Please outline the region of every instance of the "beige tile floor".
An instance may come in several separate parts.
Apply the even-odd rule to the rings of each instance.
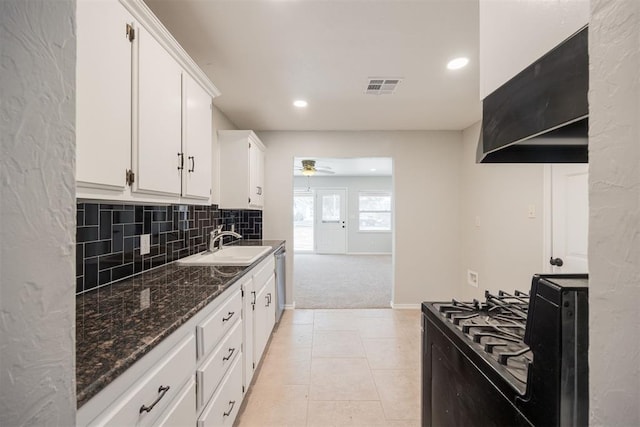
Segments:
[[[262,363],[236,423],[238,427],[269,426],[317,426],[321,427],[342,426],[420,426],[420,310],[364,309],[347,309],[342,310],[287,310],[274,333]]]

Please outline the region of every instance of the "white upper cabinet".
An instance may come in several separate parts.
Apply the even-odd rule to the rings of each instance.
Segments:
[[[546,53],[588,24],[590,13],[589,0],[530,0],[510,1],[480,0],[479,10],[480,20],[480,100],[484,98]]]
[[[212,177],[211,171],[212,165],[211,147],[212,143],[212,98],[189,74],[183,74],[183,90],[184,94],[183,119],[184,126],[183,145],[184,158],[185,162],[183,173],[183,196],[193,198],[209,199],[211,193]]]
[[[263,208],[264,192],[264,165],[265,155],[264,146],[258,141],[250,141],[249,148],[249,169],[250,173],[249,180],[249,207]]]
[[[77,198],[149,202],[179,202],[185,199],[194,203],[209,203],[211,186],[212,98],[220,94],[218,90],[141,0],[79,0],[77,4],[78,31],[77,50]]]
[[[120,3],[113,1],[101,1],[79,0],[77,4],[76,134],[76,178],[79,186],[114,191],[117,195],[126,189],[126,171],[130,168],[131,148],[131,67],[132,45],[126,30],[133,22],[133,17]]]
[[[182,147],[182,70],[172,57],[149,32],[139,26],[136,36],[138,55],[138,108],[137,112],[138,122],[137,149],[134,149],[134,172],[136,176],[133,189],[138,192],[155,193],[176,196],[181,195],[181,175],[184,162]]]
[[[220,207],[226,209],[259,209],[263,208],[264,192],[264,169],[265,147],[253,131],[245,130],[218,131],[218,140],[220,148]]]

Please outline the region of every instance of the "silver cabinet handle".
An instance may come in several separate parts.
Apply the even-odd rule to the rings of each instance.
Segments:
[[[263,191],[261,186],[258,186],[256,187],[257,191],[257,195],[262,195],[262,193]]]
[[[195,172],[195,157],[193,156],[188,156],[188,158],[191,162],[192,164],[190,169],[188,169],[188,172]]]
[[[170,388],[170,386],[160,386],[158,390],[159,395],[155,401],[149,406],[145,406],[144,403],[140,408],[139,413],[141,414],[144,412],[150,412],[155,406],[164,396]]]
[[[223,318],[222,317],[222,322],[225,322],[231,319],[235,313],[236,312],[228,312],[228,316]]]

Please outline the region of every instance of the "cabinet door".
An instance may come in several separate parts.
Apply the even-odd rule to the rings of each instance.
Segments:
[[[273,295],[270,298],[267,283],[257,292],[256,299],[254,333],[254,362],[257,367],[265,348],[273,326],[273,322],[269,322],[269,308],[273,303]]]
[[[263,183],[264,169],[264,153],[260,147],[255,143],[251,143],[249,147],[249,194],[250,200],[249,205],[252,207],[263,207],[264,187]]]
[[[183,196],[194,198],[209,199],[211,190],[211,170],[212,160],[211,156],[212,134],[212,110],[211,97],[192,77],[185,73],[183,77],[184,103],[184,131],[183,148],[185,159],[183,174]]]
[[[181,68],[166,50],[143,28],[139,28],[136,35],[138,56],[138,100],[137,104],[138,128],[137,149],[134,149],[134,161],[136,176],[134,186],[135,191],[147,193],[179,196],[181,192],[181,170],[184,164],[182,157],[181,143],[182,135],[182,109]]]
[[[271,333],[275,324],[275,316],[277,300],[276,299],[275,288],[276,284],[275,279],[275,275],[273,274],[267,283],[266,288],[266,296],[268,303],[267,302],[266,312],[265,323],[267,330],[267,340]]]
[[[251,383],[255,369],[254,356],[254,319],[255,309],[254,303],[256,296],[253,285],[253,281],[249,278],[242,286],[244,296],[243,303],[243,359],[243,382],[245,393],[247,392]]]
[[[101,1],[79,0],[77,4],[77,54],[76,77],[76,178],[80,187],[100,188],[122,192],[126,187],[125,173],[131,166],[131,57],[132,45],[127,35],[127,24],[133,24],[133,18],[118,1]]]

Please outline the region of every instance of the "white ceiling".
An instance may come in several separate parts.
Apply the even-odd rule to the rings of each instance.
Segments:
[[[239,128],[258,130],[399,130],[462,129],[480,119],[478,64],[478,0],[149,0],[145,0],[152,10],[223,93],[214,102]],[[366,95],[364,91],[369,77],[401,77],[403,81],[392,95]],[[448,60],[461,55],[470,57],[470,64],[462,70],[450,71],[445,68]],[[305,99],[310,104],[305,110],[291,106],[294,99]]]
[[[316,168],[325,169],[329,169],[334,174],[324,174],[320,173],[316,176],[325,176],[329,177],[340,176],[392,176],[392,159],[379,157],[359,158],[330,158],[304,157],[304,158],[294,158],[294,176],[302,176],[300,169],[302,164],[302,160],[316,160]]]

